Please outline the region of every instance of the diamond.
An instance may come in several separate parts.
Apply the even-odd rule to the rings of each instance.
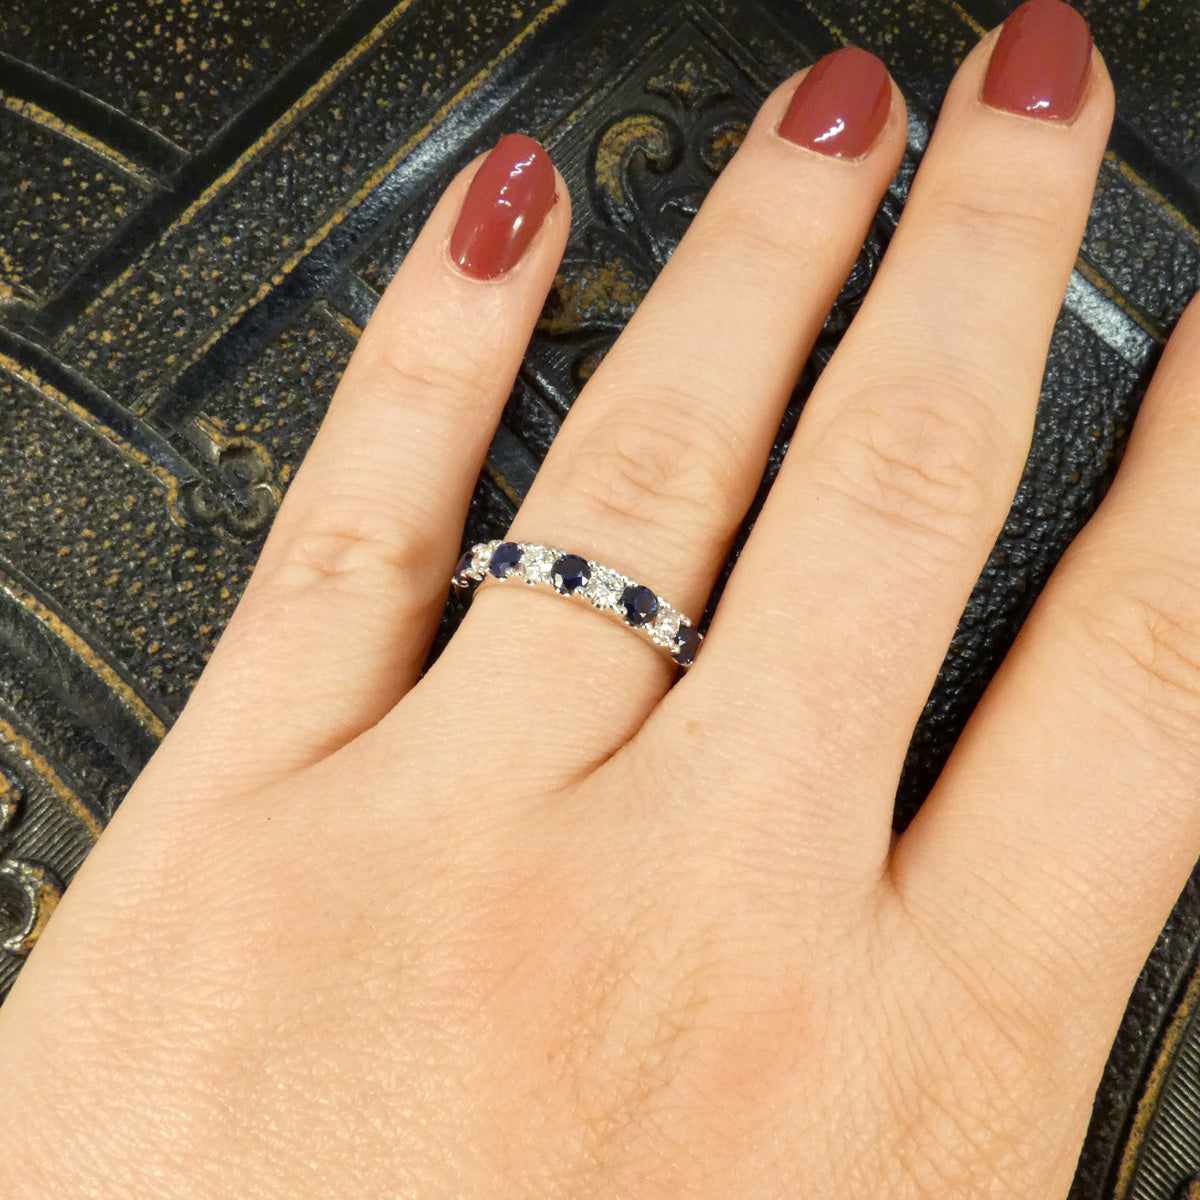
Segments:
[[[584,591],[596,608],[615,608],[625,584],[624,578],[612,570],[593,564],[592,576]]]
[[[526,580],[531,583],[549,582],[549,578],[552,566],[559,556],[558,552],[542,546],[528,545],[524,547],[524,555],[522,561],[522,572]]]
[[[680,615],[667,606],[661,605],[656,623],[649,630],[652,639],[656,644],[673,651],[681,621]]]

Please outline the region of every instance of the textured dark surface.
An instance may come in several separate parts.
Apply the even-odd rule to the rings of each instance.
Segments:
[[[506,130],[524,130],[546,141],[569,182],[577,213],[569,251],[476,494],[468,539],[501,535],[575,392],[643,295],[767,89],[844,40],[866,45],[886,58],[912,105],[910,155],[795,397],[774,462],[811,384],[856,308],[892,229],[946,84],[974,40],[1007,12],[996,0],[606,0],[517,0],[513,3],[418,0],[259,0],[9,0],[0,9],[0,796],[0,994],[7,987],[57,896],[183,702],[246,580],[264,533],[378,295],[449,174]],[[1091,0],[1083,4],[1118,85],[1119,115],[1080,262],[1054,342],[1034,448],[1014,509],[969,607],[915,740],[897,810],[903,824],[925,791],[1048,572],[1108,485],[1159,343],[1200,281],[1200,16],[1192,0]],[[1187,1125],[1200,1038],[1193,1025],[1200,891],[1187,890],[1144,973],[1113,1051],[1076,1183],[1075,1200],[1163,1200],[1200,1194],[1200,1135]]]

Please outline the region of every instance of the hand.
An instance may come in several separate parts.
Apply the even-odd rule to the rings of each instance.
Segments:
[[[6,1197],[530,1197],[784,1197],[1051,1200],[1065,1196],[1105,1054],[1136,973],[1200,849],[1200,498],[1200,310],[1186,317],[1160,368],[1116,487],[1054,577],[916,822],[892,845],[889,816],[904,752],[962,607],[1006,512],[1027,448],[1048,341],[1081,235],[1113,108],[1108,76],[1070,9],[1040,0],[972,53],[951,89],[898,232],[862,311],[818,385],[695,666],[675,688],[670,659],[614,621],[529,588],[487,582],[437,665],[417,681],[446,593],[470,492],[569,231],[567,191],[540,149],[511,138],[453,182],[383,300],[275,526],[256,574],[192,701],[79,875],[0,1015],[0,1192]],[[510,535],[584,552],[698,615],[755,490],[787,396],[903,152],[904,102],[873,58],[845,51],[772,95],[650,296],[573,408]]]

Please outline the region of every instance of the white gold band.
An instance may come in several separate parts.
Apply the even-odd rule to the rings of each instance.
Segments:
[[[652,590],[607,567],[578,555],[540,544],[494,541],[476,544],[462,556],[451,582],[460,590],[489,578],[499,582],[519,582],[563,596],[587,601],[593,608],[614,618],[670,655],[679,667],[688,668],[694,661],[702,639],[692,622]]]

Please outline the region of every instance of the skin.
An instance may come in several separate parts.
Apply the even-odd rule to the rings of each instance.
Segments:
[[[568,234],[566,187],[523,261],[504,279],[480,284],[457,271],[445,250],[472,169],[453,182],[381,304],[276,524],[255,576],[192,701],[88,860],[0,1014],[0,1193],[7,1197],[448,1197],[1060,1200],[1066,1194],[1107,1049],[1139,967],[1200,849],[1200,308],[1185,316],[1156,376],[1116,486],[1061,565],[917,820],[893,845],[888,821],[904,750],[968,592],[1003,519],[1026,453],[1049,336],[1075,256],[1112,114],[1112,87],[1097,55],[1082,113],[1068,126],[997,113],[978,100],[993,35],[968,58],[951,90],[898,233],[863,310],[818,386],[695,667],[677,687],[655,648],[587,611],[530,590],[486,585],[437,666],[416,682],[455,559],[470,490]],[[773,94],[649,298],[571,411],[511,535],[580,550],[698,613],[758,480],[786,396],[904,148],[905,115],[898,92],[881,140],[860,162],[829,160],[775,136],[796,79]]]

